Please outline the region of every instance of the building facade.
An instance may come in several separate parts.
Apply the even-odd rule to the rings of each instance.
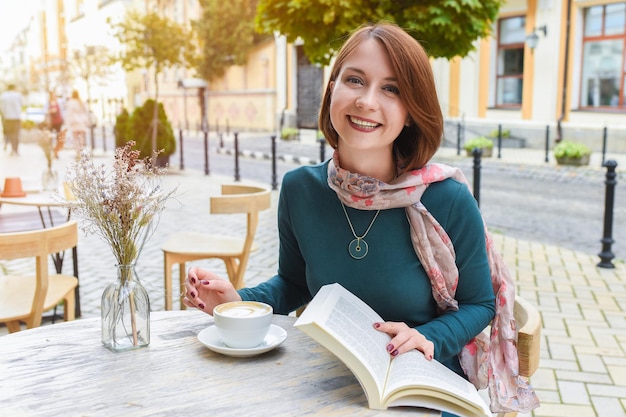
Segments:
[[[525,140],[525,146],[539,148],[563,139],[585,142],[597,151],[603,144],[604,128],[609,151],[626,151],[626,0],[509,0],[501,8],[493,27],[492,37],[475,41],[475,51],[465,58],[432,60],[442,110],[447,120],[446,141],[456,141],[455,129],[463,128],[464,138],[491,133],[499,127]],[[101,121],[112,122],[123,105],[130,111],[154,95],[153,75],[148,69],[128,73],[113,65],[103,71],[96,58],[99,50],[114,53],[122,48],[112,34],[110,23],[121,20],[128,9],[157,10],[166,17],[188,25],[202,15],[199,0],[44,0],[35,18],[15,42],[14,47],[2,62],[4,74],[7,60],[18,61],[16,75],[28,79],[29,90],[44,92],[53,89],[66,95],[76,87]],[[224,77],[207,85],[206,116],[211,130],[278,132],[283,125],[315,130],[317,113],[328,70],[309,63],[299,44],[288,44],[281,35],[256,46],[245,65],[230,67]],[[158,77],[159,97],[174,128],[199,130],[202,117],[199,90],[180,88],[180,81],[195,77],[193,69],[178,67],[165,69]]]

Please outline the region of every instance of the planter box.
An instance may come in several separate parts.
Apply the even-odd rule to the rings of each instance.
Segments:
[[[482,157],[491,157],[493,152],[493,148],[482,148]],[[466,150],[467,156],[472,157],[473,157],[473,155],[472,150]]]
[[[501,147],[504,148],[525,148],[526,144],[526,140],[525,138],[513,137],[510,137],[506,138],[502,138],[501,143]],[[494,146],[498,146],[498,141],[497,136],[496,138],[492,138],[494,142]]]
[[[556,158],[559,165],[581,166],[584,166],[589,165],[590,158],[589,155],[586,155],[581,158],[574,158],[566,157]]]

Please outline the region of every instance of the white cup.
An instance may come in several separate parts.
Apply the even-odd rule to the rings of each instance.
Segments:
[[[221,304],[215,307],[213,311],[214,322],[223,343],[228,347],[240,349],[254,348],[261,344],[270,330],[273,316],[273,310],[271,306],[264,303],[253,301],[236,301]]]

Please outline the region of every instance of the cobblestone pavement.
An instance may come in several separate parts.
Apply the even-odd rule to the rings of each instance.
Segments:
[[[540,370],[530,379],[542,403],[541,408],[520,417],[536,416],[549,417],[626,416],[626,267],[622,261],[615,262],[615,269],[597,268],[598,257],[594,254],[568,250],[558,246],[524,240],[496,233],[494,239],[517,282],[517,292],[538,307],[543,320]],[[207,230],[226,234],[242,232],[246,219],[235,216],[210,216],[208,210],[209,195],[218,193],[220,184],[232,181],[232,177],[208,175],[195,171],[179,171],[174,165],[164,180],[164,188],[178,187],[176,199],[169,202],[154,236],[148,243],[137,265],[137,274],[150,293],[153,311],[164,309],[163,256],[159,246],[176,230]],[[105,244],[95,236],[81,234],[78,248],[82,317],[97,317],[100,313],[100,297],[105,286],[114,279],[113,258]],[[252,253],[245,277],[247,285],[254,285],[274,275],[277,263],[276,205],[279,191],[272,191],[272,208],[261,213],[256,240],[259,250]],[[26,188],[36,188],[45,163],[41,150],[36,145],[23,144],[20,157],[10,158],[7,153],[0,153],[0,182],[7,176],[21,176]],[[572,175],[551,163],[544,163],[541,151],[507,149],[500,159],[494,159],[491,163],[542,175]],[[281,158],[306,163],[319,160],[319,149],[314,140],[281,144]],[[30,261],[0,262],[0,276],[8,272],[27,270],[31,267]],[[254,135],[242,136],[242,155],[264,157],[263,151],[254,149]],[[583,169],[586,175],[604,175],[601,167],[601,155],[593,155],[590,167]],[[442,148],[436,157],[450,163],[459,161],[454,148]],[[63,151],[55,165],[62,175],[73,156],[71,151]],[[211,269],[226,276],[222,262],[208,260],[193,263]],[[104,163],[111,163],[111,153],[95,150],[94,155]],[[607,159],[615,159],[621,167],[626,166],[626,155],[607,155]],[[21,210],[18,206],[2,205],[1,212]],[[229,138],[220,152],[228,152]],[[6,329],[1,327],[0,334],[6,334]]]

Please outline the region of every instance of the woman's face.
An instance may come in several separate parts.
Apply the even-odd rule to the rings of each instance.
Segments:
[[[374,39],[368,39],[361,44],[344,63],[338,74],[337,79],[330,84],[331,92],[330,114],[331,122],[339,137],[339,149],[344,151],[348,148],[363,150],[375,150],[392,149],[394,141],[403,129],[408,117],[408,112],[400,97],[398,81],[387,54],[379,42]]]

